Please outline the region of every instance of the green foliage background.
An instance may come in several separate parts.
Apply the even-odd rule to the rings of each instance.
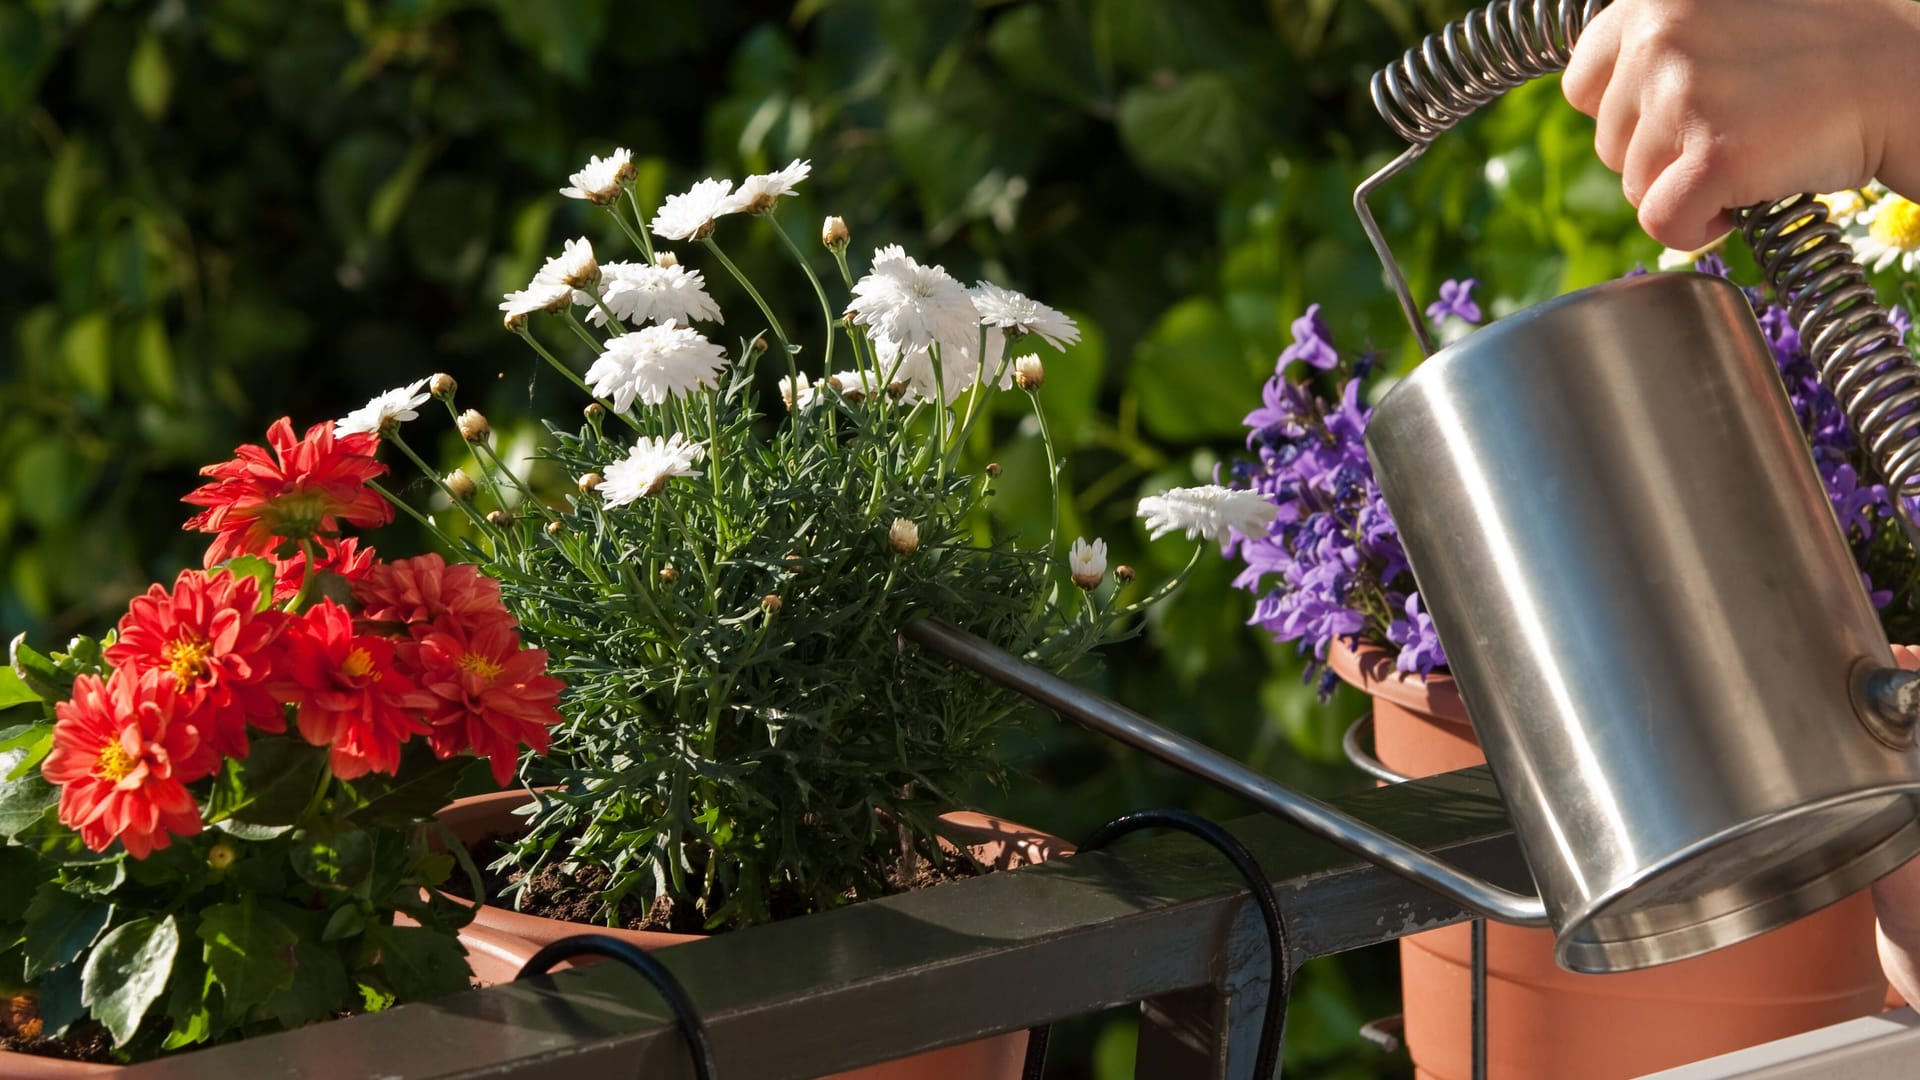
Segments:
[[[1130,517],[1142,491],[1204,480],[1231,452],[1293,317],[1317,299],[1343,347],[1379,346],[1404,367],[1413,348],[1347,203],[1354,183],[1398,148],[1365,97],[1366,75],[1466,5],[1447,0],[867,0],[632,4],[603,0],[314,0],[10,0],[0,11],[0,628],[50,643],[109,624],[131,594],[191,560],[198,544],[177,532],[193,473],[289,412],[300,425],[343,413],[377,391],[437,369],[453,373],[500,418],[575,406],[499,329],[493,305],[567,235],[599,235],[605,219],[552,193],[591,152],[633,147],[647,204],[707,174],[738,176],[805,156],[816,165],[792,220],[845,215],[857,255],[894,240],[967,280],[991,276],[1076,315],[1086,340],[1049,371],[1045,400],[1056,434],[1071,447],[1066,537],[1102,535],[1149,583],[1178,569],[1191,547],[1176,538],[1148,545]],[[1547,83],[1527,88],[1436,148],[1378,209],[1420,294],[1445,277],[1478,276],[1494,314],[1621,271],[1656,254],[1591,151],[1591,129]],[[1211,556],[1099,688],[1295,783],[1326,793],[1362,785],[1339,760],[1338,733],[1361,706],[1349,691],[1318,703],[1290,654],[1242,625],[1252,604]],[[1127,807],[1177,803],[1229,818],[1243,808],[1074,730],[1042,724],[1015,751],[1032,780],[978,796],[984,805],[1072,838]],[[1360,1021],[1396,1009],[1391,949],[1311,964],[1296,990],[1287,1061],[1301,1075],[1359,1078],[1406,1068],[1357,1042]],[[1057,1075],[1127,1076],[1130,1022],[1119,1013],[1080,1023],[1056,1055]],[[1038,438],[1009,418],[999,514],[1010,524],[1045,521]],[[773,249],[735,251],[785,310],[809,311],[805,285]],[[712,280],[727,311],[749,310]]]

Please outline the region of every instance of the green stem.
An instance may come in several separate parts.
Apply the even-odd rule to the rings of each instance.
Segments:
[[[608,414],[615,415],[636,432],[643,430],[639,422],[632,417],[615,409],[611,401],[598,396],[584,380],[537,341],[524,326],[515,331],[557,371],[604,408]]]
[[[640,230],[636,233],[610,204],[609,209],[632,241],[636,243],[649,263],[654,263],[656,259],[655,253],[647,234],[645,217],[640,208],[631,186],[626,189],[625,194]]]
[[[773,311],[759,292],[709,235],[701,241],[715,256],[756,303],[768,321],[769,327],[791,362],[792,350],[789,340]]]
[[[990,381],[983,379],[976,382],[969,400],[967,414],[958,437],[954,442],[953,451],[956,454],[967,445],[975,424],[986,411],[982,406],[982,400],[997,391],[1008,366],[1011,362],[1012,349],[1010,341],[1003,351],[999,364]]]
[[[294,596],[290,599],[283,610],[290,612],[301,612],[311,597],[312,591],[319,576],[316,568],[318,554],[310,538],[301,538],[298,543],[305,556],[305,563],[302,581]]]
[[[491,535],[492,530],[486,521],[471,504],[457,496],[445,482],[443,478],[396,433],[389,436],[389,441],[396,446],[425,474],[445,493],[451,503],[462,510],[473,524],[487,534]]]
[[[1053,557],[1058,538],[1060,495],[1060,476],[1055,446],[1043,408],[1036,393],[1028,389],[1026,392],[1031,400],[1045,449],[1048,466],[1051,507],[1049,537],[1046,550],[1049,558]]]
[[[376,481],[368,480],[367,485],[393,505],[410,516],[419,524],[428,529],[444,548],[451,551],[454,546],[453,540],[437,526],[435,522],[389,491]]]
[[[821,307],[824,325],[824,347],[822,373],[823,377],[832,373],[832,362],[834,343],[834,317],[822,283],[799,247],[769,212],[766,217],[769,224],[792,255],[813,287]]]

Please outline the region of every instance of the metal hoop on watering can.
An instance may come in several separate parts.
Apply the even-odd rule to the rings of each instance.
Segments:
[[[1825,387],[1835,396],[1886,485],[1909,541],[1920,551],[1920,533],[1907,500],[1920,497],[1920,375],[1886,309],[1879,302],[1825,205],[1809,194],[1798,194],[1738,210],[1738,224],[1771,286],[1785,304]],[[1433,339],[1404,275],[1367,202],[1374,190],[1418,160],[1435,139],[1507,91],[1565,68],[1582,33],[1609,0],[1497,0],[1436,32],[1373,77],[1370,92],[1378,112],[1410,147],[1359,185],[1354,194],[1355,211],[1425,356],[1435,353]]]

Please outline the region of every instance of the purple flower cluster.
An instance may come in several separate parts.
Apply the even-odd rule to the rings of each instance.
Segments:
[[[1399,669],[1425,675],[1446,663],[1436,633],[1415,592],[1400,540],[1365,456],[1364,433],[1372,412],[1360,399],[1361,386],[1374,361],[1370,354],[1345,363],[1332,343],[1316,303],[1292,325],[1294,342],[1283,352],[1263,393],[1263,405],[1247,415],[1249,459],[1234,466],[1233,486],[1262,492],[1279,510],[1269,534],[1236,540],[1237,555],[1245,565],[1234,584],[1259,596],[1251,623],[1268,629],[1279,641],[1294,641],[1310,657],[1309,677],[1319,674],[1322,694],[1330,693],[1334,680],[1323,664],[1335,638],[1360,636],[1399,646]],[[1435,318],[1476,314],[1468,283],[1445,291],[1445,310]],[[1316,376],[1340,391],[1329,399],[1313,384]],[[1300,382],[1286,377],[1298,362],[1311,369]]]

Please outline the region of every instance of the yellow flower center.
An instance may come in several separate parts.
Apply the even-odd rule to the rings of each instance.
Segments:
[[[182,692],[207,673],[210,644],[194,635],[190,635],[167,643],[162,650],[162,655],[176,683],[176,692]]]
[[[96,775],[110,782],[117,783],[134,769],[136,760],[127,753],[117,740],[103,744],[98,755],[95,771]]]
[[[1888,196],[1876,209],[1869,227],[1869,234],[1886,245],[1905,251],[1920,250],[1920,205],[1899,196]]]
[[[379,681],[380,673],[374,670],[373,658],[365,648],[354,648],[342,664],[341,672],[349,678],[356,679],[367,677],[371,673],[374,680]]]
[[[483,655],[469,652],[463,655],[456,664],[460,669],[479,676],[482,680],[489,683],[498,677],[503,670],[500,664]]]

